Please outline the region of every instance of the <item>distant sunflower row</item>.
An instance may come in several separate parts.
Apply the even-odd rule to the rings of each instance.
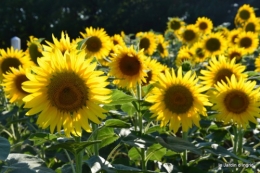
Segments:
[[[249,122],[257,123],[256,118],[260,118],[260,97],[259,90],[256,86],[256,81],[250,81],[246,72],[248,65],[246,61],[249,57],[255,61],[255,71],[260,71],[260,56],[255,57],[255,53],[259,54],[259,42],[260,24],[259,19],[255,14],[253,8],[248,5],[243,5],[239,9],[235,18],[236,28],[229,30],[223,26],[214,27],[212,21],[206,17],[199,17],[195,24],[187,24],[181,19],[176,17],[170,18],[167,24],[167,29],[163,34],[152,31],[135,33],[135,39],[122,32],[110,37],[103,28],[86,27],[77,39],[71,40],[68,34],[62,31],[60,40],[52,34],[52,42],[32,36],[27,41],[27,51],[15,50],[11,47],[0,51],[0,78],[2,87],[9,102],[29,110],[25,114],[29,116],[38,114],[37,124],[44,129],[49,127],[51,132],[64,130],[66,135],[82,136],[82,128],[89,133],[92,129],[90,121],[99,125],[104,118],[107,111],[102,106],[111,101],[111,88],[123,89],[130,92],[136,92],[137,85],[144,86],[150,85],[154,88],[142,98],[151,104],[150,110],[162,126],[167,126],[176,133],[182,125],[182,131],[186,131],[194,125],[199,127],[200,115],[206,116],[209,110],[216,110],[216,119],[225,123],[233,123],[241,127],[246,128]]]

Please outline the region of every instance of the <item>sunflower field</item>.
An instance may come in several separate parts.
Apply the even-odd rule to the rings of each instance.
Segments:
[[[260,49],[260,17],[255,13],[257,9],[249,4],[240,6],[233,20],[235,28],[231,29],[224,25],[215,26],[208,16],[199,16],[195,23],[187,23],[184,18],[173,16],[168,18],[165,31],[159,32],[153,30],[130,33],[122,32],[109,36],[104,28],[89,26],[78,33],[78,37],[73,38],[65,31],[60,31],[60,36],[52,34],[52,40],[30,36],[27,41],[27,47],[24,51],[10,47],[0,50],[0,106],[1,110],[0,121],[0,173],[160,173],[195,173],[227,173],[231,172],[250,173],[260,172]]]

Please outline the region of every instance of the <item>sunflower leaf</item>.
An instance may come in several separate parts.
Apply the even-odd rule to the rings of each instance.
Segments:
[[[122,91],[115,89],[116,90],[112,90],[112,95],[111,100],[113,101],[109,102],[111,103],[105,104],[109,106],[116,105],[122,105],[126,103],[132,102],[133,101],[137,99],[132,96],[126,94]]]
[[[181,138],[171,136],[167,136],[166,140],[159,136],[156,136],[155,138],[159,144],[160,144],[166,148],[172,150],[176,152],[182,152],[186,150],[187,150],[196,154],[197,154],[201,155],[201,151],[197,148],[191,143]]]
[[[51,141],[57,139],[57,136],[55,134],[43,133],[34,133],[36,134],[32,134],[29,139],[34,142],[34,145],[37,146],[42,144],[48,141]]]
[[[0,160],[4,160],[8,157],[10,150],[10,144],[8,140],[2,137],[0,137]]]
[[[87,147],[94,144],[102,142],[99,140],[95,140],[97,141],[92,141],[86,142],[88,141],[79,142],[71,141],[59,144],[52,145],[52,146],[47,149],[49,150],[54,150],[62,148],[67,150],[74,154],[74,155],[77,154]]]
[[[105,122],[105,126],[107,127],[120,128],[128,128],[132,126],[130,124],[118,119],[109,119]]]

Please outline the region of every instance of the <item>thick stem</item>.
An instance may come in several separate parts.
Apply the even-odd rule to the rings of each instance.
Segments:
[[[233,149],[233,153],[237,154],[237,150],[238,138],[237,128],[234,124],[233,127],[234,138]]]
[[[243,151],[243,147],[242,149],[243,143],[243,136],[244,132],[242,127],[237,128],[238,131],[237,132],[238,137],[236,138],[238,138],[237,151],[237,155],[241,155]]]
[[[182,165],[185,166],[187,165],[187,150],[185,150],[182,154]],[[182,137],[183,139],[187,141],[188,139],[188,132],[183,132]]]
[[[82,173],[82,164],[83,154],[84,150],[81,151],[75,155],[76,173]],[[77,142],[81,142],[81,137],[75,137],[75,141]]]
[[[97,141],[98,135],[98,125],[94,123],[92,125],[93,129],[94,137],[93,135],[95,141],[96,139]],[[99,145],[100,144],[96,143],[92,145],[94,145],[94,152],[95,156],[98,156],[99,154]]]
[[[137,84],[137,97],[139,106],[137,114],[138,122],[140,136],[144,135],[143,134],[143,126],[141,108],[142,95],[142,91],[141,84]],[[142,171],[146,171],[146,156],[145,149],[143,148],[141,148],[141,161]]]

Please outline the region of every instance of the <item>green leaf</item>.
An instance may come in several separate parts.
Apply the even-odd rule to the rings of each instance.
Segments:
[[[133,116],[136,111],[136,110],[132,103],[130,102],[126,103],[121,106],[121,109],[125,112],[130,116]]]
[[[85,163],[90,167],[92,173],[96,173],[101,171],[104,170],[108,173],[117,173],[113,170],[110,170],[113,168],[111,164],[103,158],[99,156],[94,156],[90,157],[87,161],[82,161]]]
[[[156,144],[156,141],[154,137],[150,135],[144,135],[140,136],[135,132],[131,131],[131,133],[126,136],[127,137],[122,138],[122,142],[127,144],[131,146],[142,148],[146,148],[154,144],[155,142]]]
[[[115,89],[116,90],[111,90],[113,91],[112,94],[111,100],[112,100],[111,102],[107,104],[108,106],[117,105],[122,105],[126,103],[132,102],[133,101],[137,99],[132,96],[126,94],[122,91]]]
[[[29,140],[33,141],[35,146],[36,146],[40,145],[48,141],[51,141],[57,139],[57,136],[55,134],[43,133],[34,133],[36,134],[32,134],[29,139]]]
[[[148,129],[145,133],[146,134],[150,134],[155,132],[162,133],[166,132],[166,131],[165,127],[161,127],[158,125],[154,125],[156,126],[153,126],[149,128]]]
[[[107,127],[120,128],[128,128],[132,126],[130,124],[118,119],[109,119],[105,122],[105,126]]]
[[[10,152],[10,144],[8,140],[2,137],[0,137],[0,160],[5,160],[8,156]]]
[[[6,162],[7,166],[2,166],[5,168],[1,171],[11,173],[33,173],[37,172],[42,173],[55,173],[54,171],[46,167],[45,162],[41,159],[37,157],[26,154],[15,154],[11,153],[6,160]]]
[[[141,160],[141,154],[140,156],[141,149],[136,147],[132,147],[128,152],[128,156],[130,159],[131,160],[136,161],[137,160]]]
[[[196,154],[197,154],[201,155],[201,151],[198,149],[191,143],[181,138],[171,136],[167,136],[166,140],[159,136],[156,136],[156,139],[158,143],[159,143],[166,148],[172,150],[176,152],[182,152],[186,150],[187,150]]]
[[[147,151],[147,157],[146,159],[148,160],[161,161],[162,157],[166,154],[166,148],[165,148],[159,144],[155,144],[151,146],[150,146]]]
[[[0,121],[4,120],[13,115],[17,113],[19,109],[19,107],[15,106],[9,111],[4,111],[0,113]]]
[[[77,49],[80,50],[82,49],[85,43],[88,39],[89,37],[82,40],[77,43]]]
[[[94,141],[89,141],[91,142],[84,141],[80,142],[70,141],[63,143],[59,144],[55,144],[48,148],[48,150],[54,150],[62,148],[67,150],[74,154],[74,155],[77,154],[88,146],[98,143],[102,142],[98,140]]]

